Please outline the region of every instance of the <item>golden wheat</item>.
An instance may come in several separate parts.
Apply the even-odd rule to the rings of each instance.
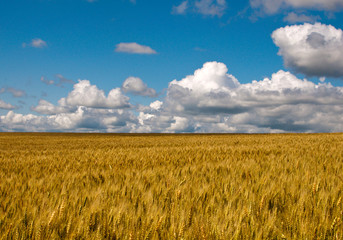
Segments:
[[[0,239],[212,239],[343,239],[343,206],[342,202],[343,188],[343,134],[301,134],[217,135],[103,134],[12,133],[0,133]]]

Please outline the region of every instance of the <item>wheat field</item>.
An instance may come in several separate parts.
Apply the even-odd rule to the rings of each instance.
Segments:
[[[0,133],[0,239],[204,239],[343,239],[343,134],[311,134],[209,135],[183,134],[177,135],[145,134],[72,134],[50,133]]]

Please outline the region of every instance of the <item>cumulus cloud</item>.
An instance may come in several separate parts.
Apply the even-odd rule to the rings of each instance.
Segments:
[[[55,105],[43,99],[40,100],[37,106],[31,107],[31,110],[42,114],[51,115],[55,115],[63,113],[70,113],[74,112],[79,107],[95,108],[104,109],[121,109],[130,107],[129,99],[127,96],[123,95],[120,88],[116,88],[111,90],[108,94],[108,97],[103,90],[98,89],[96,85],[91,85],[89,80],[79,80],[79,82],[75,84],[72,91],[68,93],[67,97],[62,98],[58,101],[58,105]]]
[[[39,116],[31,114],[24,115],[9,111],[6,115],[0,116],[0,131],[71,131],[90,132],[94,131],[103,132],[246,132],[250,133],[265,132],[343,132],[343,87],[336,87],[328,83],[314,83],[305,79],[300,79],[291,73],[281,70],[275,73],[270,77],[248,83],[240,83],[234,76],[230,74],[226,65],[219,62],[208,62],[191,74],[180,80],[174,80],[170,82],[164,99],[154,101],[145,106],[117,109],[108,108],[110,93],[107,97],[103,92],[86,80],[79,81],[74,87],[73,91],[65,98],[61,98],[57,106],[42,99],[34,110],[47,116]],[[315,39],[316,44],[320,44],[321,40]]]
[[[279,48],[278,54],[282,56],[286,67],[288,67],[298,72],[303,73],[309,76],[342,77],[343,75],[343,33],[341,29],[337,29],[330,25],[326,25],[318,23],[312,24],[306,23],[302,25],[287,26],[276,30],[272,33],[272,38],[274,42]]]
[[[118,52],[128,53],[135,54],[156,54],[157,52],[150,47],[149,46],[141,45],[135,42],[131,42],[129,43],[120,43],[116,45],[115,51]]]
[[[60,105],[56,106],[49,102],[43,99],[40,100],[37,106],[33,107],[31,107],[31,111],[32,110],[39,113],[49,115],[53,115],[62,113],[66,113],[75,111],[76,107],[67,105],[66,102],[65,98],[63,98],[59,100],[59,104]]]
[[[294,24],[295,23],[302,23],[306,22],[313,23],[320,19],[320,17],[318,16],[314,16],[302,14],[298,14],[293,12],[289,12],[287,16],[285,16],[283,20],[286,22]]]
[[[188,9],[190,9],[194,12],[204,15],[212,16],[216,16],[220,17],[224,14],[227,7],[227,5],[226,0],[203,0],[189,1],[187,0],[182,2],[178,5],[177,6],[173,6],[172,13],[175,14],[185,14]]]
[[[9,103],[7,103],[0,99],[0,109],[11,110],[11,109],[15,109],[16,107],[13,105]]]
[[[310,9],[330,11],[334,11],[343,8],[343,2],[340,0],[250,0],[250,4],[252,8],[259,9],[260,9],[265,13],[270,14],[274,14],[283,8],[304,9]]]
[[[28,46],[35,48],[43,48],[47,47],[47,43],[43,40],[39,38],[34,38],[36,39],[32,39],[30,43],[23,43],[22,45],[24,48]]]
[[[140,78],[136,77],[129,77],[123,82],[122,87],[123,91],[126,93],[131,93],[135,95],[145,96],[152,97],[156,97],[157,95],[156,91],[153,89],[148,87]]]
[[[179,81],[175,80],[170,83],[167,92],[167,96],[159,112],[151,112],[140,115],[140,129],[154,129],[156,121],[163,122],[160,118],[164,115],[163,128],[159,131],[170,132],[185,132],[189,131],[204,132],[291,132],[342,131],[343,124],[337,121],[343,114],[343,87],[334,87],[330,84],[315,84],[305,79],[301,80],[291,73],[280,70],[269,78],[245,84],[240,84],[235,77],[227,73],[227,68],[223,63],[209,62],[189,76]]]
[[[95,109],[84,107],[78,107],[75,112],[69,113],[62,113],[50,116],[39,116],[31,114],[24,115],[12,112],[14,111],[9,111],[6,115],[0,116],[0,131],[61,131],[84,132],[128,132],[132,129],[132,125],[136,124],[136,119],[132,113],[119,109]]]
[[[163,104],[164,103],[158,100],[157,100],[153,102],[149,105],[151,109],[156,110],[160,110]]]
[[[174,111],[186,111],[190,112],[197,111],[212,112],[217,112],[226,111],[223,109],[229,109],[233,107],[225,103],[223,105],[222,97],[226,97],[228,92],[239,86],[238,80],[232,75],[227,73],[228,70],[225,64],[216,62],[209,62],[204,64],[202,68],[195,71],[193,75],[190,75],[179,81],[174,80],[169,84],[166,101],[168,108]],[[236,111],[239,109],[232,109],[232,111]]]
[[[91,85],[89,80],[79,80],[79,82],[74,85],[74,89],[68,95],[65,100],[68,105],[73,106],[83,106],[95,108],[126,108],[130,106],[128,97],[122,94],[120,88],[112,89],[109,93],[107,98],[103,90],[98,89],[96,85]]]

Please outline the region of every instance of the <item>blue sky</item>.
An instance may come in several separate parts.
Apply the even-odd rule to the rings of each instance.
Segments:
[[[342,131],[343,101],[342,79],[343,75],[343,0],[259,0],[241,1],[219,0],[158,1],[128,0],[39,0],[23,1],[0,1],[0,131],[155,132],[333,132]]]

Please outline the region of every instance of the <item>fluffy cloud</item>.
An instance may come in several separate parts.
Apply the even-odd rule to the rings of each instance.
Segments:
[[[334,87],[330,84],[315,84],[309,81],[299,79],[291,73],[280,70],[269,78],[245,84],[240,84],[235,77],[227,73],[227,68],[223,63],[209,62],[189,76],[179,81],[175,80],[170,83],[167,92],[167,97],[157,113],[152,112],[140,115],[141,130],[156,128],[156,121],[164,123],[160,131],[171,132],[185,132],[190,131],[205,132],[315,132],[342,131],[343,124],[338,121],[343,115],[343,87]],[[164,115],[164,121],[160,117]]]
[[[130,132],[132,128],[132,125],[136,124],[136,120],[133,114],[127,111],[111,109],[95,109],[84,107],[78,107],[75,112],[69,113],[62,113],[50,116],[38,116],[31,114],[24,115],[12,112],[14,111],[9,111],[6,115],[0,116],[0,131],[62,131],[85,132]]]
[[[149,46],[141,45],[137,43],[133,42],[129,43],[120,43],[116,45],[115,51],[117,52],[121,52],[135,54],[156,54],[157,52],[150,47]]]
[[[84,106],[94,108],[126,108],[130,106],[128,97],[122,94],[120,88],[112,89],[106,98],[104,91],[98,89],[96,85],[91,85],[88,80],[79,80],[79,82],[74,85],[73,91],[69,93],[65,100],[67,105],[74,106]]]
[[[306,23],[302,25],[289,26],[275,30],[272,34],[273,42],[280,48],[278,54],[282,56],[286,66],[309,76],[314,76],[339,77],[343,76],[343,33],[341,29],[337,29],[330,25],[326,25],[318,23],[312,24]]]
[[[140,78],[136,77],[129,77],[123,82],[122,87],[123,91],[126,93],[131,93],[135,95],[138,95],[152,97],[156,97],[157,95],[155,90],[151,88],[148,88],[147,86]]]
[[[43,48],[47,47],[47,43],[43,40],[39,38],[34,38],[36,39],[32,39],[30,43],[26,44],[28,43],[23,43],[22,45],[24,48],[28,46],[35,48]]]
[[[227,7],[226,0],[205,0],[189,1],[187,0],[182,2],[178,5],[173,7],[172,12],[174,14],[185,14],[188,9],[190,9],[195,12],[203,15],[216,16],[220,17],[224,14]]]
[[[172,111],[186,111],[190,113],[199,111],[206,112],[218,113],[222,111],[227,111],[228,109],[232,109],[232,111],[240,111],[234,106],[222,101],[224,97],[230,96],[231,91],[239,86],[238,80],[233,76],[227,73],[228,70],[225,64],[216,62],[209,62],[204,64],[202,68],[195,71],[194,75],[190,75],[180,81],[174,80],[169,84],[166,101],[166,107]]]
[[[161,108],[163,104],[164,103],[158,100],[157,100],[153,102],[149,105],[151,109],[156,110],[162,109]]]
[[[273,14],[277,12],[282,8],[305,9],[328,10],[335,11],[335,10],[343,8],[343,2],[340,0],[250,0],[250,4],[253,8],[257,8],[268,14]]]
[[[0,99],[0,109],[11,110],[11,109],[15,109],[16,107],[11,104],[7,103]]]
[[[41,99],[36,107],[31,107],[31,111],[32,110],[39,113],[49,115],[53,115],[62,113],[66,113],[75,111],[76,107],[70,106],[67,105],[66,102],[65,98],[63,98],[59,100],[59,104],[60,105],[56,106],[49,102],[45,100]]]
[[[57,115],[63,113],[71,113],[75,112],[78,107],[94,108],[103,109],[121,109],[130,107],[129,98],[121,93],[120,88],[116,88],[111,90],[107,97],[103,90],[98,89],[96,85],[91,85],[88,80],[79,80],[79,82],[74,85],[74,89],[64,98],[62,98],[58,101],[58,105],[55,105],[45,100],[41,99],[37,106],[31,107],[31,110],[37,112],[41,114],[52,115]]]
[[[166,96],[162,101],[156,100],[145,106],[140,105],[135,108],[111,109],[108,105],[111,99],[110,94],[106,97],[103,91],[92,85],[86,80],[79,81],[66,98],[61,98],[57,106],[43,100],[32,110],[48,115],[40,116],[30,114],[24,115],[9,111],[6,115],[0,116],[0,131],[45,131],[114,132],[246,132],[250,133],[263,132],[343,132],[343,87],[335,87],[328,83],[314,83],[305,79],[300,79],[291,73],[281,70],[269,77],[258,81],[255,80],[249,83],[239,83],[235,77],[228,73],[228,69],[225,64],[217,62],[208,62],[192,74],[180,80],[171,81],[166,92]]]

